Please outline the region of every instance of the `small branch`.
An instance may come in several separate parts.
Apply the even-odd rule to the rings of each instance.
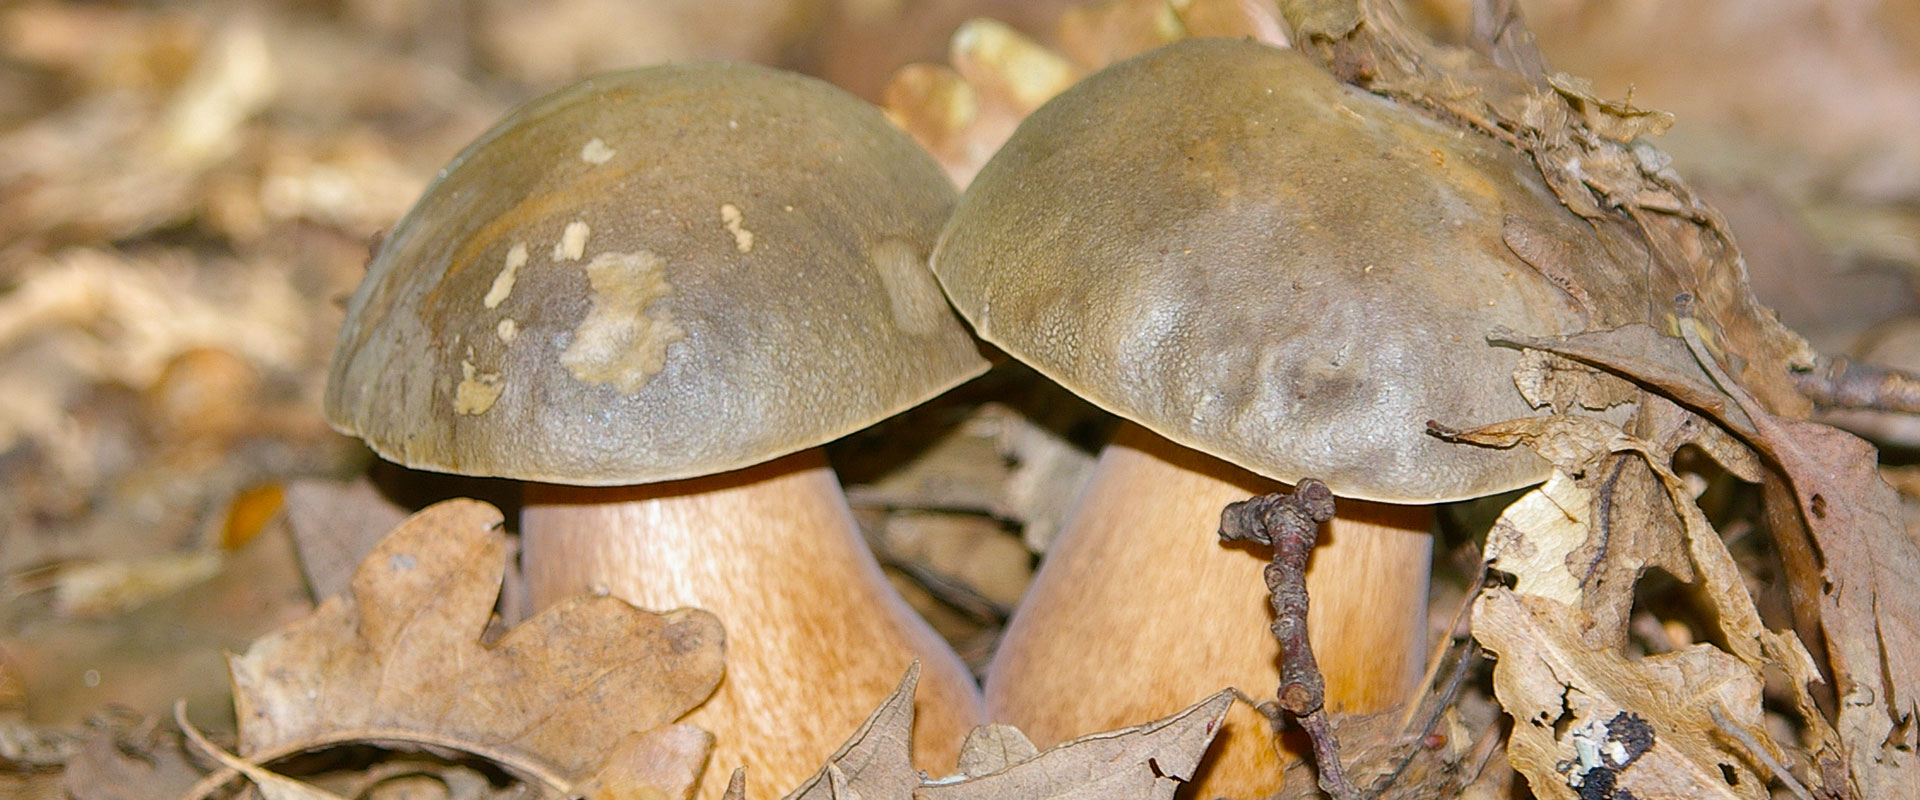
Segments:
[[[1281,678],[1277,693],[1279,708],[1291,714],[1312,740],[1321,789],[1337,800],[1358,800],[1364,796],[1345,774],[1339,756],[1338,743],[1324,711],[1324,683],[1308,639],[1307,615],[1308,601],[1304,573],[1320,524],[1334,516],[1331,490],[1314,479],[1301,480],[1292,494],[1271,494],[1228,505],[1222,512],[1219,534],[1223,541],[1252,541],[1275,548],[1273,556],[1264,573],[1275,616],[1271,629],[1281,648]]]
[[[1793,374],[1796,386],[1802,394],[1819,406],[1840,409],[1863,409],[1887,412],[1920,413],[1920,378],[1903,371],[1849,360],[1843,357],[1819,356],[1812,370]]]

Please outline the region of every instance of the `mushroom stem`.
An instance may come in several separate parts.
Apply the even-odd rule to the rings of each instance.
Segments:
[[[746,764],[762,791],[784,792],[814,773],[894,687],[913,659],[922,662],[914,723],[915,766],[937,775],[952,771],[964,734],[983,719],[977,686],[954,652],[892,589],[858,532],[834,473],[816,448],[738,471],[700,478],[636,486],[597,488],[530,484],[522,517],[525,570],[536,609],[575,594],[604,591],[650,611],[695,606],[717,613],[727,628],[726,677],[715,695],[683,720],[713,732],[717,740],[699,798],[718,798],[732,769]]]
[[[1271,551],[1251,544],[1222,546],[1216,534],[1224,505],[1286,487],[1126,423],[1102,454],[1088,488],[1053,543],[1000,646],[986,682],[989,716],[1021,727],[1040,748],[1068,738],[1161,717],[1229,684],[1255,697],[1270,697],[1279,679],[1278,646],[1269,632],[1272,617],[1262,573]],[[1307,570],[1309,636],[1325,680],[1328,710],[1358,713],[1380,711],[1406,699],[1421,675],[1425,652],[1432,509],[1340,499]],[[1195,782],[1191,797],[1267,796],[1281,783],[1282,763],[1266,720],[1251,709],[1236,706]]]

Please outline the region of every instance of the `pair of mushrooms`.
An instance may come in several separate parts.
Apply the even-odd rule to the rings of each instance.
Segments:
[[[1374,711],[1405,699],[1423,661],[1431,504],[1503,491],[1542,479],[1546,466],[1530,455],[1445,444],[1424,435],[1426,420],[1491,421],[1533,413],[1509,384],[1516,357],[1483,341],[1495,325],[1540,335],[1583,328],[1583,307],[1502,244],[1512,218],[1577,243],[1583,233],[1517,155],[1337,83],[1297,55],[1244,41],[1196,40],[1167,47],[1094,75],[1032,115],[959,199],[933,163],[864,103],[818,82],[751,66],[672,66],[598,78],[522,108],[462,154],[387,240],[352,302],[327,392],[329,419],[407,466],[531,480],[521,524],[534,603],[603,590],[647,608],[706,606],[728,623],[728,674],[717,696],[690,719],[718,733],[717,768],[751,762],[758,786],[789,786],[814,770],[915,658],[922,660],[916,765],[940,774],[983,711],[959,661],[893,594],[859,540],[833,477],[813,448],[963,382],[985,368],[924,264],[981,337],[1131,422],[1108,449],[1009,630],[986,684],[987,715],[1021,726],[1041,745],[1170,713],[1226,684],[1264,695],[1278,676],[1258,553],[1221,546],[1212,534],[1222,505],[1311,475],[1348,500],[1309,569],[1314,640],[1335,710]],[[1232,720],[1197,796],[1268,794],[1280,780],[1274,740],[1248,711]]]

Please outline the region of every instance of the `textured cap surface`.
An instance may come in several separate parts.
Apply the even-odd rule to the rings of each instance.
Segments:
[[[1098,72],[1032,114],[971,184],[936,248],[933,270],[978,334],[1102,407],[1177,441],[1279,480],[1322,479],[1340,495],[1387,502],[1428,503],[1492,494],[1544,479],[1547,465],[1525,450],[1497,451],[1439,441],[1425,433],[1428,419],[1464,427],[1534,414],[1511,381],[1519,353],[1486,343],[1496,325],[1540,335],[1577,331],[1643,305],[1633,282],[1607,266],[1587,227],[1553,199],[1530,164],[1508,149],[1337,82],[1296,53],[1242,41],[1210,39],[1178,43]],[[1568,292],[1516,255],[1507,240],[1541,242],[1569,263],[1546,265],[1598,276]]]
[[[337,429],[363,437],[380,455],[415,468],[585,485],[645,483],[723,472],[824,443],[916,404],[985,370],[985,364],[925,268],[925,258],[956,193],[936,164],[864,102],[822,82],[751,65],[699,64],[660,67],[594,78],[520,108],[457,157],[388,236],[351,301],[329,377],[325,411]]]

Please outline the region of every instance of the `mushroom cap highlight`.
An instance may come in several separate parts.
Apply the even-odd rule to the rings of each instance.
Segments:
[[[1032,114],[970,184],[934,252],[933,267],[952,301],[979,335],[1089,400],[1175,441],[1284,482],[1317,477],[1342,496],[1391,503],[1435,503],[1482,496],[1539,482],[1550,467],[1523,447],[1501,451],[1443,442],[1426,433],[1429,419],[1464,427],[1536,414],[1514,387],[1518,351],[1489,345],[1485,336],[1498,326],[1533,335],[1569,333],[1640,314],[1645,289],[1612,264],[1588,225],[1564,209],[1523,157],[1490,139],[1450,127],[1337,81],[1299,54],[1239,40],[1201,39],[1173,44],[1094,74]],[[1548,242],[1586,284],[1565,290],[1507,244],[1514,231]]]
[[[928,399],[984,371],[986,364],[926,268],[926,257],[957,193],[937,165],[877,110],[823,81],[738,63],[659,66],[596,77],[526,104],[457,156],[385,240],[350,302],[329,375],[324,409],[334,427],[364,439],[383,457],[414,468],[577,485],[623,485],[681,479],[741,468],[833,440]]]

